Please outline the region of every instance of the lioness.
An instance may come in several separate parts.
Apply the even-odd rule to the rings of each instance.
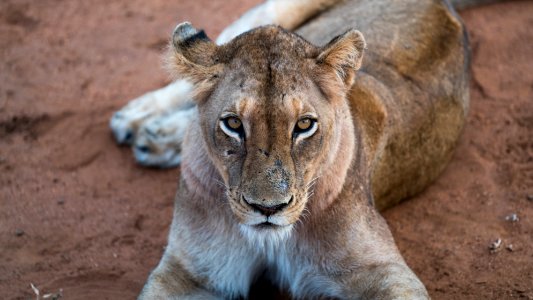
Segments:
[[[386,0],[350,1],[326,0],[273,0],[256,7],[222,33],[219,47],[189,23],[179,24],[173,34],[168,65],[176,77],[185,79],[144,97],[115,115],[111,124],[118,140],[134,143],[137,159],[164,166],[181,162],[181,177],[168,244],[160,263],[150,276],[139,299],[210,299],[246,297],[254,280],[263,273],[275,284],[289,291],[294,298],[304,299],[326,297],[349,299],[427,299],[428,295],[424,286],[406,264],[397,249],[386,223],[377,211],[418,192],[436,178],[449,160],[465,119],[468,106],[468,47],[464,26],[446,1],[426,0],[390,1]],[[278,26],[264,26],[233,36],[263,23],[274,23],[297,32],[292,33]],[[173,125],[178,118],[181,122],[178,128]]]

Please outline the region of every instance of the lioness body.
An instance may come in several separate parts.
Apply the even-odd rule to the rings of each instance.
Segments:
[[[314,44],[322,45],[349,28],[356,28],[364,33],[367,45],[364,62],[350,95],[351,107],[355,122],[362,122],[359,127],[364,128],[363,132],[370,155],[369,164],[374,171],[371,179],[376,206],[380,209],[386,208],[422,190],[439,175],[448,162],[464,123],[468,107],[468,58],[466,34],[459,19],[445,2],[412,0],[399,2],[381,1],[347,1],[336,6],[295,31]]]
[[[448,160],[463,123],[468,104],[466,65],[466,42],[462,25],[449,7],[438,1],[346,1],[315,17],[296,31],[314,44],[323,45],[350,28],[356,28],[365,34],[367,48],[362,66],[353,83],[353,74],[360,65],[364,43],[360,34],[351,31],[319,49],[276,27],[266,27],[245,34],[218,48],[188,25],[180,25],[175,34],[173,66],[195,83],[199,115],[192,119],[183,143],[183,157],[180,189],[176,197],[173,221],[165,254],[143,289],[140,299],[210,299],[246,297],[254,280],[264,274],[277,285],[288,290],[293,297],[304,299],[327,297],[346,299],[426,299],[428,295],[423,285],[404,262],[385,222],[374,207],[373,200],[382,209],[422,189],[438,175]],[[308,111],[310,107],[316,109],[320,136],[284,142],[284,124]],[[246,136],[225,136],[220,112],[223,106],[240,118],[246,129]],[[293,195],[283,211],[265,215],[257,212],[257,203],[278,204]],[[265,219],[268,229],[261,227]]]

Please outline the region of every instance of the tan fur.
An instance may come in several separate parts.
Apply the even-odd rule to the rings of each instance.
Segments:
[[[428,299],[423,285],[402,259],[385,222],[374,207],[385,208],[423,189],[441,172],[450,157],[463,123],[468,104],[466,40],[463,27],[453,10],[438,1],[354,1],[342,2],[309,21],[295,31],[306,39],[275,26],[262,27],[241,35],[219,47],[188,23],[180,24],[174,34],[169,63],[177,75],[194,81],[198,116],[190,125],[183,144],[182,176],[167,249],[159,265],[151,275],[140,299],[193,299],[246,297],[254,278],[265,272],[272,281],[299,299],[330,297],[345,299]],[[221,128],[220,122],[227,113],[240,117],[246,134],[238,138],[229,136]],[[294,132],[296,121],[307,116],[316,117],[318,128],[313,135],[300,139]],[[286,207],[270,216],[260,213],[253,205],[273,206],[282,204]]]

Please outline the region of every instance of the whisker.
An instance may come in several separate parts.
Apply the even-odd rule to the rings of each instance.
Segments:
[[[318,176],[314,178],[309,182],[308,186],[315,184],[320,177],[321,176]]]
[[[228,189],[228,188],[225,183],[217,179],[213,179],[214,182],[220,186],[226,189],[227,191]]]

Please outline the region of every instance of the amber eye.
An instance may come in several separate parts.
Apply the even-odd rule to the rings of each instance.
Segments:
[[[316,119],[315,119],[307,117],[300,119],[296,124],[294,130],[294,137],[301,138],[306,138],[311,136],[316,132],[317,128],[317,123]]]
[[[224,132],[225,133],[229,136],[233,137],[239,140],[245,136],[244,127],[241,120],[238,117],[234,116],[227,116],[229,117],[222,118],[220,121],[220,126]]]
[[[313,121],[312,120],[308,118],[306,118],[299,120],[297,123],[297,127],[298,129],[303,131],[308,130],[311,126]]]
[[[228,117],[230,118],[226,118],[226,123],[229,128],[233,130],[238,130],[240,127],[241,129],[242,124],[241,120],[236,117]]]

